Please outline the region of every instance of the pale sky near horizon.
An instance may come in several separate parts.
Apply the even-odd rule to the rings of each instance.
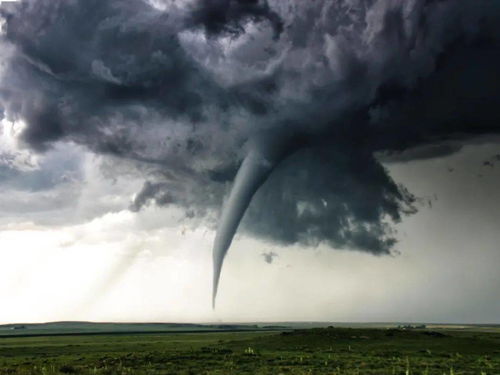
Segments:
[[[93,4],[83,1],[30,0],[30,7],[5,6],[8,17],[0,16],[0,324],[72,320],[134,322],[265,322],[278,321],[500,323],[500,192],[499,85],[500,8],[494,1],[437,1],[346,0],[305,2],[270,0],[249,4],[234,0],[229,8],[193,0],[110,0]],[[277,166],[254,199],[224,261],[215,311],[212,307],[212,255],[217,215],[242,161],[254,152],[265,168]],[[393,233],[384,226],[412,205],[402,186],[415,195],[417,212],[392,225]],[[391,235],[398,241],[391,248]],[[92,15],[82,22],[81,14]]]

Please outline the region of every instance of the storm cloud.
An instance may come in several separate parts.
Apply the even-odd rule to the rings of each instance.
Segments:
[[[391,224],[416,211],[414,195],[393,181],[381,163],[384,158],[403,161],[441,156],[458,151],[463,144],[500,132],[500,4],[492,0],[431,0],[241,1],[183,2],[124,0],[26,0],[2,10],[3,26],[0,78],[0,106],[6,119],[26,124],[20,139],[27,148],[44,153],[58,142],[75,142],[96,153],[110,155],[141,165],[146,182],[130,207],[136,211],[149,202],[185,207],[188,217],[195,215],[211,221],[216,215],[254,139],[263,139],[281,137],[289,139],[268,177],[264,178],[242,221],[242,231],[281,244],[301,243],[312,247],[324,242],[335,248],[355,249],[376,254],[389,254],[396,243]]]

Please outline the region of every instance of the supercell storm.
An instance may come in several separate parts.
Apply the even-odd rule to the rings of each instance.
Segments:
[[[210,0],[149,0],[26,0],[0,7],[2,24],[0,68],[0,118],[25,123],[21,139],[25,147],[42,154],[59,142],[78,143],[93,152],[144,165],[145,185],[129,208],[139,210],[148,203],[177,206],[202,219],[221,212],[214,247],[214,300],[223,260],[238,227],[247,234],[283,244],[326,245],[388,255],[396,243],[390,224],[415,211],[415,197],[391,179],[380,160],[409,160],[453,154],[466,142],[477,142],[500,131],[500,2],[493,0]]]

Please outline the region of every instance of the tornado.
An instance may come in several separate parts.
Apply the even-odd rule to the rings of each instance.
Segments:
[[[224,204],[219,221],[213,248],[213,283],[212,306],[215,310],[215,304],[223,261],[228,251],[239,224],[245,213],[254,195],[260,187],[267,179],[278,163],[293,152],[298,144],[298,138],[296,134],[283,135],[281,131],[274,131],[271,133],[261,134],[250,142],[249,150],[238,171],[229,195]]]

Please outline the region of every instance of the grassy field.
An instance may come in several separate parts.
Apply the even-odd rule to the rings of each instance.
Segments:
[[[279,332],[236,332],[184,333],[112,334],[24,337],[0,337],[0,374],[214,374],[360,374],[378,374],[382,375],[401,374],[455,374],[500,375],[500,332],[487,332],[469,329],[456,330],[450,329],[416,330],[350,328],[316,328]]]

